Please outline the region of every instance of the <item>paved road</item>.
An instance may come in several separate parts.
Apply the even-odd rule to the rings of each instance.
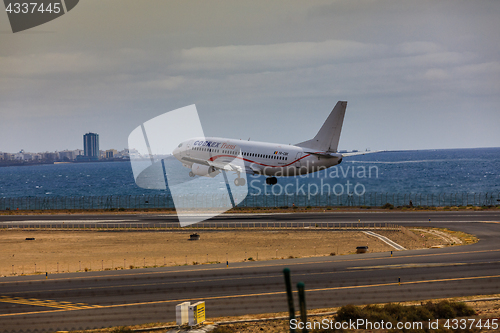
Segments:
[[[380,210],[354,210],[333,212],[328,211],[320,213],[295,213],[281,214],[277,213],[265,214],[225,214],[212,218],[207,222],[216,223],[230,223],[253,222],[258,223],[289,222],[309,222],[313,223],[342,222],[358,222],[358,220],[369,223],[377,222],[406,223],[419,225],[423,222],[429,222],[429,218],[433,222],[464,222],[493,221],[500,222],[500,210],[484,211],[414,211],[408,212]],[[145,224],[174,223],[178,221],[174,214],[81,214],[73,214],[71,215],[30,215],[26,216],[6,215],[0,215],[0,226],[12,224],[31,224],[68,223],[84,224],[97,223],[120,224]]]
[[[95,272],[52,275],[47,279],[43,276],[10,277],[0,279],[0,328],[4,331],[47,331],[81,329],[162,321],[174,321],[174,306],[183,301],[206,300],[208,317],[286,311],[282,268],[290,267],[294,285],[300,280],[306,283],[308,308],[320,308],[351,304],[424,299],[442,297],[500,293],[500,222],[500,212],[420,212],[414,213],[386,212],[263,215],[259,216],[225,216],[214,219],[213,223],[234,223],[253,221],[257,223],[283,222],[335,223],[366,222],[388,222],[407,225],[439,226],[463,231],[477,235],[482,240],[474,245],[448,248],[396,252],[391,259],[390,253],[378,253],[350,256],[279,260],[264,262],[231,263],[228,269],[225,265],[189,266],[136,270]],[[42,216],[16,217],[16,223],[30,223],[34,221],[53,220],[99,219],[113,220],[117,223],[129,223],[122,220],[133,219],[152,224],[174,218],[148,215],[101,216]],[[0,225],[11,222],[13,216],[1,216]]]

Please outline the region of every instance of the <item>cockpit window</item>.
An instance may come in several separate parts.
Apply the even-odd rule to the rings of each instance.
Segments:
[[[179,149],[182,145],[182,143],[181,143],[178,145]]]

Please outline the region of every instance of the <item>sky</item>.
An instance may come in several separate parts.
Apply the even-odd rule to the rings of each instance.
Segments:
[[[100,134],[100,149],[124,149],[129,135],[139,125],[166,112],[195,103],[206,135],[240,139],[292,144],[313,138],[338,100],[347,100],[348,104],[339,149],[382,150],[500,147],[500,1],[428,0],[248,1],[82,0],[72,11],[50,22],[19,33],[12,33],[6,12],[0,13],[0,151],[9,152],[25,151],[36,152],[83,148],[83,135],[89,131]]]

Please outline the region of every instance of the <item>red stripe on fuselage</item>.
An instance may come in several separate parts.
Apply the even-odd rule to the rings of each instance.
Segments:
[[[251,163],[260,165],[268,167],[286,167],[291,165],[304,158],[308,156],[310,156],[310,154],[307,154],[296,160],[288,164],[284,165],[280,165],[276,166],[272,165],[268,165],[257,162],[247,159],[238,156],[230,155],[220,155],[212,156],[210,159],[209,157],[209,161],[213,161],[216,159],[223,157],[227,157],[238,158]]]

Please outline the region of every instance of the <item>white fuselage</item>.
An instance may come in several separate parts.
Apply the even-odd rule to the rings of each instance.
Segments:
[[[173,154],[186,168],[193,168],[194,161],[199,160],[222,163],[231,163],[235,158],[244,162],[245,172],[253,174],[259,174],[269,176],[292,176],[314,172],[339,164],[342,160],[342,155],[329,152],[316,152],[309,149],[291,145],[277,144],[261,142],[237,140],[213,137],[208,137],[204,138],[194,138],[181,143],[174,151]]]

